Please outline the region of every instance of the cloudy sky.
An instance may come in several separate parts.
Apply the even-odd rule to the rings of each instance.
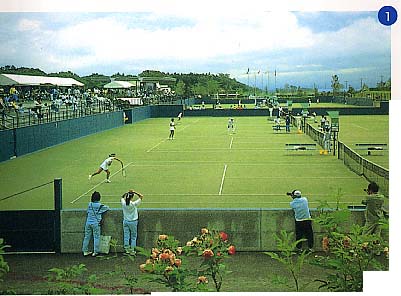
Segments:
[[[0,12],[0,65],[10,65],[40,68],[46,72],[71,71],[81,76],[96,73],[110,75],[117,72],[135,74],[149,69],[167,72],[226,73],[240,81],[253,85],[274,87],[274,70],[277,74],[276,79],[277,88],[286,84],[308,87],[330,88],[331,75],[337,74],[342,84],[360,88],[361,80],[371,86],[375,86],[378,81],[389,79],[391,74],[391,29],[378,23],[376,11],[335,12],[268,10],[260,9],[234,10],[227,13],[210,9],[204,14],[195,9],[179,10],[174,9],[156,10],[148,7],[142,11],[122,12]],[[249,67],[250,75],[246,74]]]

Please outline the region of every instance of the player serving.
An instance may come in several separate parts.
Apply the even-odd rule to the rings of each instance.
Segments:
[[[108,158],[103,161],[97,171],[89,175],[89,180],[94,176],[102,172],[103,171],[105,171],[107,176],[106,177],[106,182],[109,183],[111,182],[109,178],[110,176],[109,165],[110,167],[114,159],[121,163],[121,165],[124,171],[124,169],[123,162],[119,159],[117,158],[115,153],[111,153]]]

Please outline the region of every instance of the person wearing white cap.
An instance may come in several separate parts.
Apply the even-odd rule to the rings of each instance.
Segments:
[[[307,198],[301,195],[301,191],[297,190],[294,190],[290,193],[286,193],[294,199],[290,203],[291,208],[294,210],[295,222],[295,228],[296,240],[299,240],[303,238],[307,238],[308,250],[311,253],[314,243],[314,236],[312,226],[312,219],[311,217]],[[302,247],[302,242],[297,244],[297,248],[300,252]]]

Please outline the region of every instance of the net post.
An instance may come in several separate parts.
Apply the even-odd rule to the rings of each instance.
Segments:
[[[54,248],[56,253],[61,253],[61,220],[62,198],[62,180],[61,178],[57,178],[55,179],[54,180]]]

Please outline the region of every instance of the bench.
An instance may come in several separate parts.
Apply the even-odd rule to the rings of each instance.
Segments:
[[[388,149],[387,148],[388,145],[384,143],[357,143],[356,145],[355,143],[356,149],[357,150],[365,150],[367,151],[367,155],[372,155],[373,150],[374,151],[378,151],[381,152]]]
[[[297,143],[289,143],[285,144],[286,147],[286,151],[297,151],[304,152],[316,150],[317,148],[315,143],[301,143],[303,144]]]
[[[272,127],[273,131],[285,131],[286,126],[285,125],[281,125],[277,126],[278,125],[273,125]]]

